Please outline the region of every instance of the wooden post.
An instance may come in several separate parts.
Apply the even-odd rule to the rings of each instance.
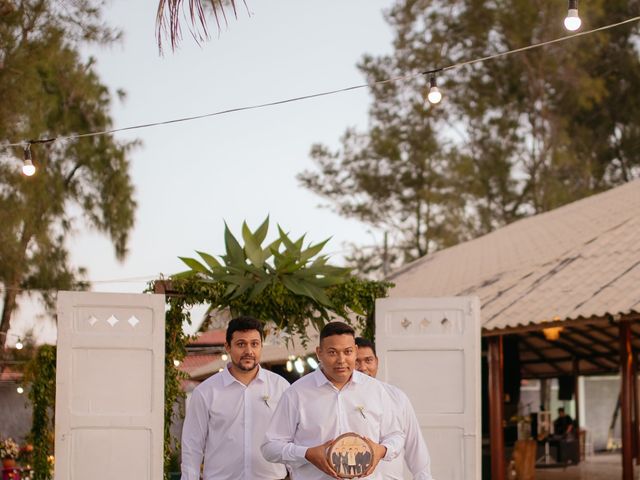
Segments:
[[[488,339],[488,366],[489,374],[488,378],[489,388],[489,411],[490,433],[491,463],[491,480],[506,480],[504,437],[503,427],[504,407],[503,374],[503,361],[502,336],[493,336]]]
[[[640,400],[638,400],[638,356],[637,352],[633,352],[633,369],[632,382],[633,382],[631,391],[633,392],[633,428],[634,452],[636,459],[636,465],[640,465]]]
[[[619,325],[620,349],[621,379],[622,383],[621,390],[621,414],[622,436],[622,480],[633,480],[634,474],[633,459],[632,402],[633,384],[632,386],[633,377],[632,373],[633,367],[633,352],[631,342],[631,329],[628,321],[621,321]]]
[[[575,416],[574,423],[576,431],[576,436],[579,440],[580,424],[579,420],[580,416],[580,407],[579,384],[579,360],[576,356],[573,359],[574,392],[575,408]]]

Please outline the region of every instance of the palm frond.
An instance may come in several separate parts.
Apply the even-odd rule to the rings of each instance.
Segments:
[[[162,43],[164,38],[169,38],[173,52],[182,39],[182,23],[186,22],[193,39],[199,44],[209,38],[207,19],[210,12],[213,16],[219,32],[223,22],[226,27],[228,23],[225,9],[230,6],[236,19],[237,15],[236,0],[159,0],[156,18],[156,33],[159,50],[162,54]],[[249,12],[246,0],[242,1]]]

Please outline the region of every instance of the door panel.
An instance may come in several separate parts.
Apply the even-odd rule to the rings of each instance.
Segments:
[[[393,298],[379,299],[376,303],[376,345],[379,358],[379,378],[402,389],[412,402],[430,452],[433,478],[453,480],[481,480],[480,373],[480,309],[478,298],[455,298]],[[406,471],[405,478],[411,478]]]
[[[148,480],[163,478],[164,367],[164,296],[160,295],[74,292],[58,292],[58,331],[56,384],[55,479],[60,480]]]

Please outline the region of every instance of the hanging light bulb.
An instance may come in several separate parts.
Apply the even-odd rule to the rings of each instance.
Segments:
[[[286,369],[288,372],[292,372],[293,370],[293,364],[291,360],[287,360],[286,365]]]
[[[19,394],[23,394],[24,393],[24,389],[21,385],[17,385],[19,386],[16,388],[17,393]]]
[[[304,365],[302,359],[298,357],[295,361],[294,364],[296,370],[301,376],[304,372]]]
[[[224,352],[221,356],[221,360],[223,361],[227,361],[228,359],[228,355],[225,353]]]
[[[433,74],[430,78],[430,87],[429,92],[427,96],[428,101],[432,104],[438,104],[442,99],[442,94],[439,90],[436,84],[436,78]]]
[[[30,176],[34,175],[36,171],[36,167],[34,165],[32,160],[29,142],[24,149],[24,161],[22,171],[25,176]]]
[[[578,14],[578,0],[569,0],[568,11],[566,18],[564,20],[564,25],[567,30],[571,31],[575,31],[579,29],[581,25],[581,20]]]
[[[316,370],[318,367],[318,362],[312,357],[308,357],[307,360],[308,365],[313,369]]]
[[[19,350],[23,349],[24,346],[20,338],[19,338],[15,345],[15,347],[18,351]]]

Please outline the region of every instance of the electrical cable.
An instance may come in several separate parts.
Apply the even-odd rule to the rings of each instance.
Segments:
[[[357,85],[270,102],[227,109],[209,113],[173,119],[99,131],[40,139],[30,140],[19,142],[0,144],[0,148],[5,149],[16,147],[24,147],[30,144],[50,143],[57,141],[65,141],[111,134],[119,132],[128,131],[191,121],[245,111],[270,107],[347,92],[357,90],[387,83],[411,79],[424,75],[447,71],[478,63],[485,62],[506,56],[531,50],[567,41],[579,37],[614,28],[640,20],[640,15],[619,22],[535,44],[494,54],[479,58],[461,62],[439,68],[392,77],[370,83]]]

